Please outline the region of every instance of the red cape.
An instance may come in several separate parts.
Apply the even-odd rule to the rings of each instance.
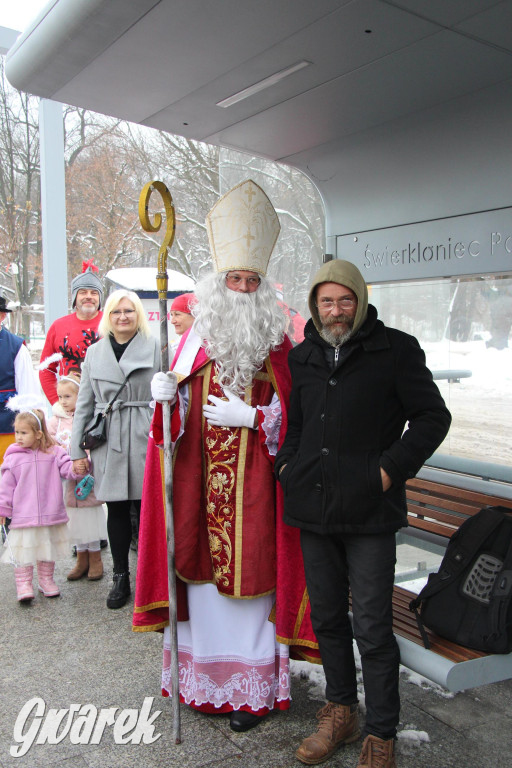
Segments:
[[[161,631],[168,623],[168,587],[166,530],[164,506],[163,471],[162,452],[158,447],[160,440],[161,407],[155,411],[152,433],[149,438],[142,498],[133,631]],[[300,530],[285,525],[282,520],[283,508],[283,497],[281,487],[276,483],[276,545],[277,553],[276,598],[272,619],[276,624],[276,635],[279,642],[289,645],[291,657],[319,661],[318,645],[311,626],[309,600],[307,594],[300,544]],[[291,385],[287,356],[291,345],[287,337],[279,349],[270,352],[268,368],[282,407],[282,420],[279,445],[284,441],[287,425],[287,410]],[[187,620],[186,585],[177,578],[178,620]],[[209,362],[202,347],[195,358],[190,375]],[[173,365],[178,359],[187,338],[182,338]],[[182,387],[188,377],[179,382]],[[263,429],[260,434],[264,440]]]

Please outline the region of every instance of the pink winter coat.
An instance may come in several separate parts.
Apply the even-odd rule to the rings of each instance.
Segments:
[[[54,445],[47,454],[41,451],[24,448],[16,444],[12,444],[7,448],[1,468],[0,489],[0,515],[11,518],[10,528],[20,528],[55,525],[68,522],[68,518],[64,504],[61,478],[76,478],[81,477],[72,471],[72,460],[62,447]]]

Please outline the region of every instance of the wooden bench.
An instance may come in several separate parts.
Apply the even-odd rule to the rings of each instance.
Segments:
[[[443,639],[427,630],[432,648],[425,650],[414,614],[409,611],[409,602],[415,597],[414,593],[397,584],[394,589],[393,605],[394,615],[394,629],[400,649],[402,665],[452,691],[459,691],[502,680],[512,678],[512,654],[488,654],[472,650]],[[467,518],[487,506],[500,505],[512,511],[512,499],[461,488],[456,486],[415,478],[407,483],[408,527],[398,534],[398,543],[406,536],[410,543],[421,548],[424,539],[447,544],[449,538]]]

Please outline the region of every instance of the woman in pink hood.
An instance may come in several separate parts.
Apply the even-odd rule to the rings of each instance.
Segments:
[[[63,448],[55,444],[48,432],[43,411],[35,408],[17,414],[14,424],[15,442],[6,451],[1,469],[0,488],[0,524],[4,525],[6,517],[11,519],[6,551],[2,557],[3,561],[16,560],[15,575],[18,601],[22,602],[31,600],[34,596],[32,584],[33,564],[37,561],[38,589],[47,597],[59,596],[60,592],[53,579],[55,560],[60,557],[67,557],[69,549],[67,526],[68,518],[64,504],[61,478],[77,478],[82,476],[74,473],[71,459]],[[87,469],[84,461],[82,475]]]

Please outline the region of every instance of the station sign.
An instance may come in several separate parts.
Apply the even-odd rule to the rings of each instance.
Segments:
[[[368,283],[395,282],[399,281],[481,274],[500,274],[512,272],[512,206],[483,212],[336,236],[336,258],[350,260],[359,268]]]

